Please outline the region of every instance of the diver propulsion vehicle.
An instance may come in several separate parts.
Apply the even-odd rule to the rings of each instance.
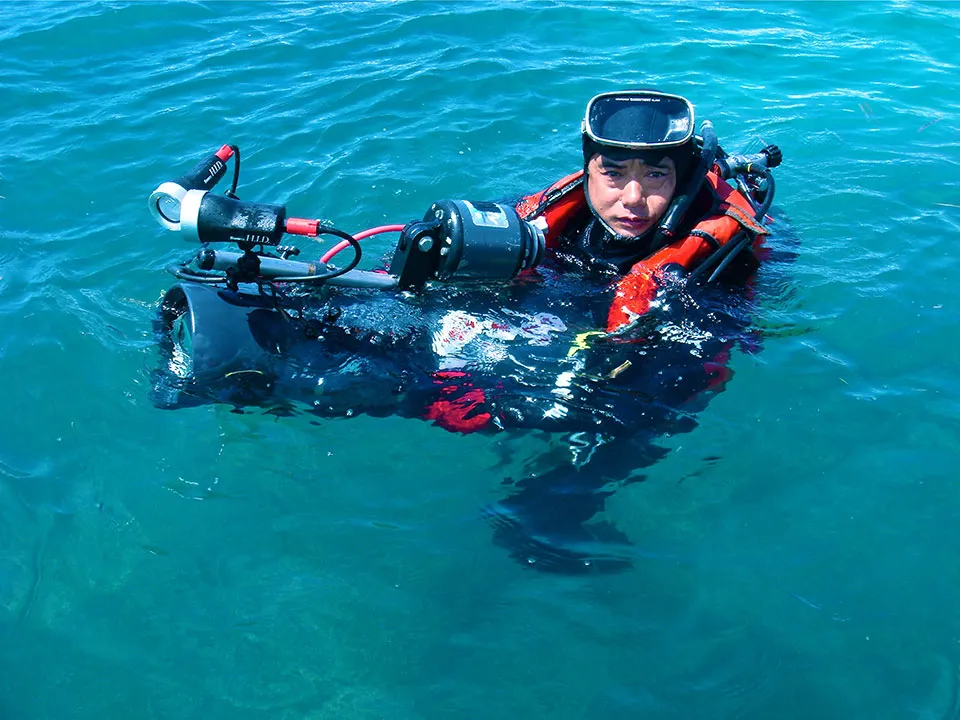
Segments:
[[[149,209],[161,226],[201,245],[200,251],[186,263],[168,269],[179,281],[161,300],[159,338],[164,362],[154,399],[167,408],[192,404],[211,394],[231,402],[257,402],[250,394],[217,391],[263,389],[276,379],[272,361],[282,356],[295,361],[301,370],[320,379],[331,364],[314,360],[336,356],[332,349],[364,352],[363,339],[370,340],[386,315],[396,315],[396,303],[422,293],[429,283],[479,282],[510,278],[539,264],[544,254],[544,235],[536,226],[520,219],[514,208],[498,203],[449,200],[433,203],[421,221],[378,227],[354,236],[316,220],[290,217],[282,205],[241,201],[235,194],[239,175],[239,148],[225,144],[179,179],[162,183],[149,197]],[[359,241],[376,234],[401,232],[387,273],[356,269],[363,255]],[[309,237],[333,236],[341,242],[316,262],[298,261],[299,248],[281,243],[287,234]],[[410,344],[425,321],[421,304],[409,319],[404,335]],[[234,163],[233,183],[223,196],[211,191],[225,175],[231,158]],[[329,260],[342,250],[352,250],[352,257],[341,267]],[[378,307],[379,316],[362,311],[366,306]],[[221,244],[233,244],[237,250],[220,250]],[[365,335],[356,329],[367,323]]]
[[[237,196],[241,153],[235,145],[224,145],[180,178],[162,183],[149,197],[149,209],[161,226],[201,245],[195,256],[169,270],[179,281],[163,295],[157,325],[162,362],[153,394],[156,405],[173,408],[213,401],[261,405],[278,395],[302,399],[334,415],[352,413],[354,386],[342,377],[352,372],[370,394],[398,395],[414,367],[429,390],[437,374],[479,367],[502,377],[508,371],[495,365],[507,353],[519,368],[527,365],[518,347],[563,365],[571,343],[558,337],[596,326],[589,317],[567,317],[568,302],[545,301],[539,305],[523,292],[523,303],[488,316],[476,309],[483,297],[502,299],[499,287],[519,285],[528,270],[540,267],[547,253],[543,225],[522,219],[511,204],[444,199],[431,205],[421,220],[378,227],[353,235],[314,219],[289,217],[285,206],[240,200]],[[771,145],[756,155],[727,155],[718,148],[711,124],[704,122],[698,141],[703,166],[716,168],[739,187],[762,219],[773,201],[774,185],[770,169],[780,163],[780,151]],[[359,270],[363,239],[387,232],[400,234],[386,271]],[[297,246],[282,244],[286,236],[332,237],[340,241],[314,262],[302,261]],[[658,232],[668,239],[698,187],[683,187]],[[713,279],[746,245],[725,248],[710,265]],[[463,346],[479,334],[493,342],[481,343],[485,356],[468,355]],[[213,192],[233,161],[232,187],[221,195]],[[469,288],[474,297],[463,307],[451,307],[450,299],[466,297],[450,288]],[[334,264],[333,257],[344,251],[352,253],[345,264]],[[544,355],[544,347],[556,339],[557,352]],[[322,402],[316,400],[319,387],[324,387]],[[372,375],[383,375],[383,389]]]

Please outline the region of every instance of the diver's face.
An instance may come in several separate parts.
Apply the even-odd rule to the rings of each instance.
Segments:
[[[655,226],[666,212],[675,193],[677,182],[675,162],[670,158],[665,157],[653,164],[647,165],[639,157],[620,161],[595,153],[587,165],[587,181],[586,188],[593,210],[616,234],[627,237],[639,237]]]

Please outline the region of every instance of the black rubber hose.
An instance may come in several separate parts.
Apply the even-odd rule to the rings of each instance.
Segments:
[[[240,148],[236,145],[231,145],[229,146],[234,153],[234,171],[232,183],[230,190],[225,194],[229,197],[236,199],[236,191],[238,186],[240,167]]]
[[[755,217],[756,221],[761,221],[771,207],[776,188],[775,183],[774,176],[770,169],[766,169],[762,175],[766,180],[768,185],[764,200]]]
[[[718,148],[718,139],[712,123],[708,120],[704,120],[701,127],[702,146],[700,156],[700,161],[692,176],[682,191],[673,201],[657,232],[658,240],[653,245],[660,246],[662,237],[669,240],[673,238],[679,225],[699,192],[707,173],[714,164]]]
[[[226,275],[219,275],[205,274],[194,271],[185,266],[178,266],[170,265],[165,269],[171,274],[178,279],[201,284],[222,284],[226,283],[228,279]]]

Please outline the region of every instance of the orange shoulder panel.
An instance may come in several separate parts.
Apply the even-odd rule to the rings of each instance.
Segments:
[[[585,198],[582,180],[584,171],[580,170],[563,178],[544,190],[521,198],[515,208],[521,218],[529,221],[539,217],[546,221],[545,235],[547,247],[551,248],[556,247],[558,237],[566,225],[585,204]]]

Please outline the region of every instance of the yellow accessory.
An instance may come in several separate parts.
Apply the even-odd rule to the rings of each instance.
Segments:
[[[576,335],[573,344],[568,350],[567,357],[572,357],[579,351],[589,349],[589,345],[587,339],[592,336],[602,336],[608,334],[603,331],[589,331]]]

